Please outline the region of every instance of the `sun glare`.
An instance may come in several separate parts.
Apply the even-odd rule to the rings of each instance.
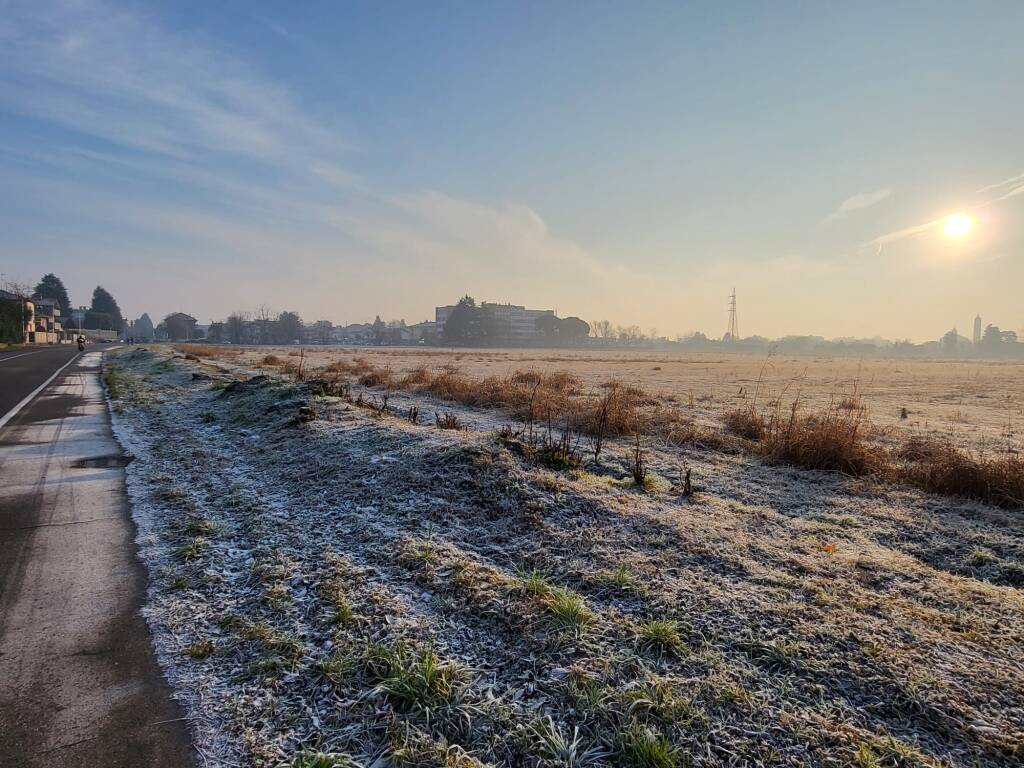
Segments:
[[[944,227],[944,234],[949,237],[954,238],[961,238],[967,236],[972,230],[974,226],[974,220],[971,216],[961,213],[956,213],[951,215],[945,220]]]

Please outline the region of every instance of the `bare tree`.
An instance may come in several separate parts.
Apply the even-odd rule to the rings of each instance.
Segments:
[[[598,320],[591,323],[591,328],[595,336],[599,338],[606,339],[613,335],[613,324],[607,320]]]
[[[260,304],[255,311],[255,321],[257,326],[258,340],[258,344],[267,344],[271,343],[271,323],[274,316],[273,310],[267,304]]]
[[[226,322],[228,340],[234,344],[241,344],[244,340],[245,325],[250,319],[249,313],[236,310],[229,315]]]

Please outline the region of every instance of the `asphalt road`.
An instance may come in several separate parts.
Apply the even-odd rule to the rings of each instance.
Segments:
[[[13,407],[45,381],[60,367],[77,355],[77,347],[73,345],[56,345],[37,348],[30,347],[0,352],[0,419]]]
[[[136,555],[135,534],[124,490],[124,457],[113,438],[99,380],[101,352],[88,350],[80,357],[73,346],[0,353],[0,419],[64,365],[54,380],[0,429],[0,766],[74,766],[80,768],[147,766],[166,768],[195,765],[188,731],[154,657],[146,623],[139,612],[145,596],[146,574]]]

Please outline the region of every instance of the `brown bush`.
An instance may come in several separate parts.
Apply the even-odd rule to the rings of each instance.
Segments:
[[[1011,454],[1002,454],[990,456],[975,456],[945,442],[912,437],[898,450],[896,456],[906,462],[895,469],[896,476],[930,492],[970,498],[1008,508],[1024,507],[1024,459]]]
[[[752,408],[734,410],[726,413],[723,417],[723,422],[728,431],[745,439],[757,441],[763,437],[766,425],[763,417],[755,412]]]
[[[375,366],[363,357],[357,357],[353,359],[350,369],[352,373],[359,375],[369,372],[375,369]]]
[[[337,360],[323,367],[321,370],[326,373],[339,373],[346,374],[353,373],[353,366],[349,362],[342,360]]]
[[[443,414],[435,413],[435,422],[437,427],[441,429],[462,430],[466,428],[464,423],[459,419],[457,415],[451,412],[444,412]]]
[[[639,407],[646,397],[646,393],[635,387],[622,385],[613,381],[603,385],[604,393],[593,399],[582,408],[579,415],[579,426],[582,431],[592,435],[600,433],[604,436],[615,437],[633,433],[644,426],[641,422]]]
[[[407,388],[428,384],[431,379],[430,371],[424,366],[420,366],[411,370],[403,377],[399,383],[400,387]]]
[[[261,364],[269,366],[275,366],[279,365],[283,362],[281,358],[273,354],[266,354],[260,359]]]
[[[869,448],[863,440],[863,411],[842,411],[831,406],[821,415],[802,415],[798,413],[798,404],[794,403],[788,416],[783,416],[778,408],[765,428],[761,443],[762,453],[770,458],[807,469],[837,471],[851,475],[862,475],[884,468],[885,464],[880,451]]]
[[[515,384],[540,385],[543,380],[543,375],[539,372],[532,369],[527,371],[517,371],[513,373],[510,379],[511,383]]]
[[[366,386],[392,386],[393,382],[393,375],[390,369],[375,368],[371,367],[360,375],[358,380],[361,385]]]

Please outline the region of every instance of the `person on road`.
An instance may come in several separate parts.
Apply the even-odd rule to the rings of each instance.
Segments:
[[[79,352],[80,351],[84,351],[85,345],[85,337],[80,334],[76,339]]]

